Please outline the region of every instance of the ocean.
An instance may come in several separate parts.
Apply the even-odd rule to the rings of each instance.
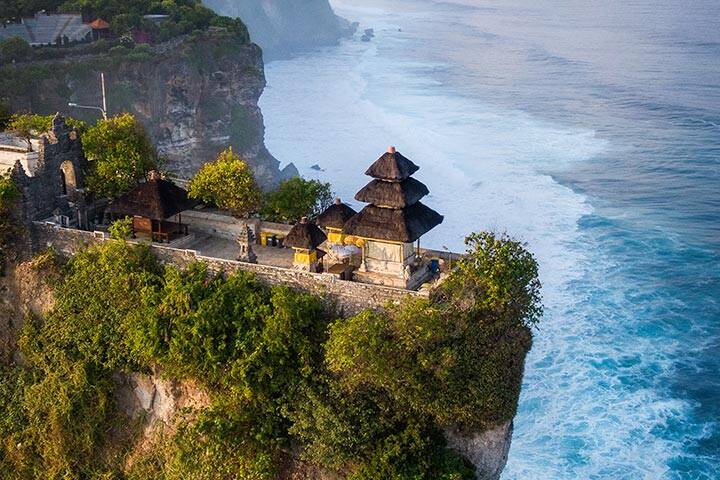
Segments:
[[[657,0],[595,1],[342,0],[330,2],[340,15],[376,32],[372,41],[348,40],[338,45],[267,65],[268,86],[261,100],[268,149],[284,163],[294,162],[303,176],[331,182],[340,197],[358,207],[352,196],[369,180],[363,171],[392,144],[422,168],[416,175],[432,192],[425,203],[445,215],[445,222],[421,240],[427,247],[462,251],[464,235],[479,230],[506,232],[526,242],[538,259],[546,309],[528,359],[510,455],[503,479],[719,479],[720,467],[720,2]]]

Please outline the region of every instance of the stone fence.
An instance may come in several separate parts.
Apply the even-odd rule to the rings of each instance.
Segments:
[[[207,264],[209,269],[215,273],[245,271],[253,273],[259,281],[269,286],[284,285],[297,290],[317,295],[336,308],[339,315],[344,316],[354,315],[365,309],[379,309],[390,303],[399,304],[403,299],[428,297],[428,291],[412,291],[390,287],[340,280],[332,275],[311,273],[266,265],[253,264],[204,256],[193,250],[187,250],[158,245],[151,245],[151,249],[160,262],[184,268],[190,264],[199,261]],[[109,240],[105,232],[91,232],[64,228],[41,222],[33,222],[31,229],[31,242],[33,253],[37,253],[51,247],[60,254],[66,256],[72,255],[88,245],[100,243]]]

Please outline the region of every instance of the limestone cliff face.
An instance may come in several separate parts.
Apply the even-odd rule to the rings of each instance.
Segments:
[[[86,119],[97,119],[97,113],[68,107],[69,102],[88,105],[101,105],[99,77],[103,71],[107,78],[108,108],[111,114],[127,111],[133,113],[144,123],[160,153],[166,160],[166,169],[184,178],[190,178],[203,163],[214,159],[218,152],[230,146],[251,164],[261,185],[267,188],[286,176],[296,173],[293,166],[280,172],[278,161],[264,147],[264,128],[262,115],[257,103],[265,85],[262,52],[257,45],[218,28],[204,33],[181,38],[153,47],[149,53],[119,53],[87,56],[6,67],[2,73],[16,78],[0,82],[0,97],[8,97],[14,110],[27,110],[45,114],[59,112]]]
[[[252,41],[260,45],[268,58],[283,57],[293,53],[311,48],[336,44],[340,38],[351,33],[353,28],[347,21],[335,15],[328,0],[264,0],[248,1],[226,0],[204,0],[203,3],[221,15],[241,18],[248,28]]]

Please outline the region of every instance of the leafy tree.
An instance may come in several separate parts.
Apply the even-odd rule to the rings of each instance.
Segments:
[[[231,147],[219,154],[215,161],[205,164],[189,183],[189,196],[208,204],[214,205],[219,208],[231,211],[235,216],[242,217],[254,212],[260,205],[261,194],[250,167],[234,153]]]
[[[288,222],[294,222],[305,216],[312,218],[316,217],[332,204],[333,196],[331,185],[317,180],[306,180],[299,177],[281,182],[277,189],[266,194],[262,210],[263,217],[271,221]]]
[[[12,133],[23,138],[28,142],[28,146],[32,148],[31,140],[51,130],[54,117],[53,115],[21,114],[17,114],[11,116],[7,129]],[[66,123],[80,132],[84,132],[86,128],[86,124],[79,120],[69,117],[65,117]]]
[[[463,300],[473,299],[472,309],[476,311],[487,311],[506,321],[529,327],[536,325],[543,312],[541,297],[541,285],[538,275],[538,265],[532,254],[528,252],[523,243],[514,240],[505,234],[499,235],[488,232],[472,233],[465,241],[468,247],[467,254],[457,265],[457,269],[439,292],[439,298],[452,301],[461,291]]]
[[[82,138],[86,156],[90,161],[90,169],[87,181],[88,189],[99,197],[113,197],[130,189],[146,176],[148,172],[158,167],[158,159],[154,148],[142,124],[136,120],[133,115],[127,113],[104,120],[99,120],[95,126],[88,129]]]
[[[32,47],[24,40],[18,37],[11,37],[0,41],[0,64],[5,63],[19,62],[31,59],[34,54]]]
[[[38,115],[28,114],[21,114],[19,115],[13,115],[8,126],[8,130],[14,134],[23,138],[27,141],[29,147],[31,148],[31,139],[49,131],[52,125],[52,116],[49,122],[47,117]]]

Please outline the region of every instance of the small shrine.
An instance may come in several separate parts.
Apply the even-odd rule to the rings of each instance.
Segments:
[[[423,263],[419,254],[419,238],[444,221],[443,216],[419,201],[430,193],[425,185],[411,176],[420,168],[398,152],[393,146],[369,167],[365,173],[374,179],[356,194],[355,199],[369,204],[345,223],[342,232],[345,236],[344,243],[357,245],[363,251],[359,267],[354,273],[354,278],[359,281],[411,289],[417,288],[431,276],[429,266]]]
[[[254,242],[254,236],[249,226],[245,223],[241,224],[240,232],[236,239],[239,249],[237,260],[248,263],[257,263],[257,256],[254,251],[252,245]]]
[[[113,200],[105,211],[106,215],[113,218],[133,217],[133,234],[142,234],[150,236],[152,241],[165,242],[170,242],[174,239],[188,234],[188,225],[183,225],[181,212],[193,208],[196,203],[188,198],[187,191],[167,180],[162,179],[159,172],[154,171],[149,174],[149,180],[136,186],[126,193]]]
[[[327,240],[326,234],[316,225],[308,220],[307,217],[303,217],[299,222],[294,225],[284,240],[284,246],[293,248],[294,252],[293,264],[293,268],[300,270],[311,272],[317,272],[321,270],[319,262],[325,253],[317,248]]]
[[[351,279],[351,272],[355,257],[360,258],[360,249],[353,245],[344,245],[344,238],[345,236],[342,231],[345,223],[357,213],[354,209],[342,202],[340,198],[336,198],[334,203],[318,216],[316,221],[317,225],[324,229],[327,234],[327,254],[323,259],[323,263],[326,272],[336,274],[342,279]]]

